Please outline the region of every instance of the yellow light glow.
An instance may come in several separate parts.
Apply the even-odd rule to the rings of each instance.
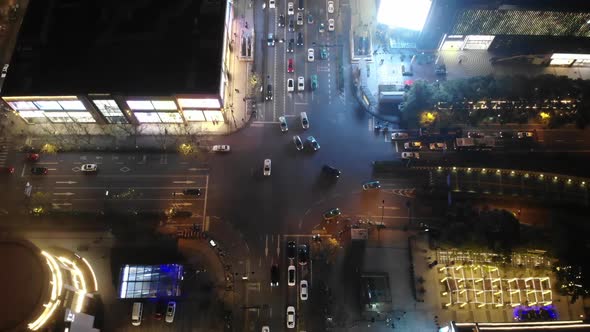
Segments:
[[[91,273],[93,278],[94,285],[93,290],[94,292],[98,292],[99,288],[98,287],[97,279],[95,273],[92,268],[88,261],[84,258],[82,258],[82,260],[86,265],[88,269]]]
[[[539,114],[542,120],[543,119],[548,119],[550,118],[550,114],[546,112],[540,112]]]

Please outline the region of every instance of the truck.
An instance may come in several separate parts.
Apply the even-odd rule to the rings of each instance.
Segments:
[[[495,148],[495,137],[484,137],[482,138],[456,138],[455,143],[456,149],[461,151],[487,151],[491,150]]]

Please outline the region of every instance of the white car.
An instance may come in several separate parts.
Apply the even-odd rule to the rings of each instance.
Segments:
[[[293,136],[293,141],[296,146],[296,149],[299,151],[303,150],[304,146],[302,141],[300,137],[298,135],[294,135],[296,136]]]
[[[83,164],[81,167],[81,171],[84,172],[97,172],[98,168],[97,164]]]
[[[271,159],[265,159],[264,162],[263,171],[263,175],[266,176],[270,176],[271,174]]]
[[[300,298],[303,302],[304,301],[308,299],[308,284],[306,280],[301,280],[300,285]]]
[[[295,310],[294,306],[288,306],[287,309],[287,328],[291,329],[295,328]]]
[[[275,7],[275,0],[269,0],[269,7],[270,9],[274,9]]]
[[[330,18],[328,21],[328,30],[330,31],[334,31],[335,29],[335,24],[334,19]]]
[[[334,13],[334,2],[332,1],[328,1],[327,4],[328,9],[328,13]]]
[[[303,92],[305,88],[305,80],[303,76],[299,76],[298,79],[298,91]]]
[[[297,25],[300,26],[304,25],[303,14],[304,13],[299,12],[297,15]]]
[[[288,270],[288,286],[295,286],[296,282],[296,269],[294,265],[289,265]]]
[[[315,57],[315,53],[313,48],[309,48],[307,54],[307,58],[309,62],[314,62]]]
[[[9,64],[5,64],[2,69],[1,78],[5,78],[6,77],[9,66]]]
[[[175,313],[176,307],[176,302],[172,301],[168,302],[167,310],[166,311],[165,322],[170,323],[172,323],[174,320]]]
[[[282,132],[287,132],[288,130],[288,126],[286,120],[287,119],[283,116],[282,116],[277,119],[279,119],[280,127]]]
[[[268,326],[263,326],[261,331],[264,332],[270,332],[270,327]]]
[[[401,154],[401,158],[406,160],[413,159],[418,159],[420,158],[420,154],[417,152],[402,152]]]
[[[301,124],[303,129],[308,129],[309,127],[309,121],[306,112],[301,112],[300,114],[301,120]]]
[[[293,92],[295,89],[294,84],[294,80],[292,78],[288,78],[290,79],[287,79],[287,91],[289,92]]]
[[[391,134],[391,139],[394,140],[404,140],[409,138],[409,134],[404,132],[395,132]]]
[[[212,147],[212,151],[215,152],[229,152],[231,149],[229,145],[215,145]]]
[[[288,15],[294,15],[294,6],[293,2],[288,2],[287,11]]]

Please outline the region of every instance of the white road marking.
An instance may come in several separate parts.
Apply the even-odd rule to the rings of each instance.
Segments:
[[[74,194],[76,193],[66,192],[64,193],[53,193],[53,195],[66,196],[76,195]]]
[[[207,205],[208,189],[208,185],[209,177],[207,174],[205,188],[206,188],[205,195],[204,203],[203,216],[205,219],[206,215]]]
[[[43,165],[54,165],[59,163],[57,162],[36,162],[36,164]]]
[[[191,184],[196,182],[194,181],[187,180],[185,181],[173,181],[173,183],[178,184],[180,183],[185,184]]]
[[[75,184],[78,182],[74,181],[57,181],[54,183],[59,184]]]

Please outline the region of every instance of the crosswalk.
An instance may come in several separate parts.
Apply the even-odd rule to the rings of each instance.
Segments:
[[[7,138],[1,137],[0,138],[0,166],[6,166],[7,158],[8,158],[9,146],[10,142]]]

